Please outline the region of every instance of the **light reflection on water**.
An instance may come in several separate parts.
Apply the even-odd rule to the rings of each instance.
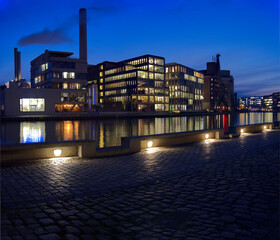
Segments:
[[[2,123],[0,131],[1,140],[1,144],[12,144],[38,142],[53,142],[83,140],[97,140],[97,147],[104,147],[117,146],[121,144],[121,137],[130,136],[150,135],[177,132],[192,131],[216,128],[224,128],[225,132],[232,126],[244,125],[269,122],[280,120],[280,112],[277,116],[270,113],[241,113],[239,114],[229,115],[195,116],[172,117],[158,118],[130,119],[98,120],[78,120],[56,121],[20,122],[6,122]]]

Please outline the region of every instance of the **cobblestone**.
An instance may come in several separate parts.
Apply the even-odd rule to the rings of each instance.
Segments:
[[[70,158],[60,164],[53,165],[51,160],[41,160],[1,167],[1,239],[140,239],[216,239],[279,239],[279,145],[280,131],[268,131],[260,134],[245,134],[236,139],[205,141],[184,146],[157,148],[151,153],[145,150],[135,154],[118,157],[91,159]]]

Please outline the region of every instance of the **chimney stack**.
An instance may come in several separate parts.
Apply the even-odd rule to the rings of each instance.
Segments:
[[[83,60],[87,61],[87,19],[86,10],[87,9],[83,8],[79,10],[79,56],[81,60]]]
[[[21,52],[17,51],[17,48],[14,48],[14,67],[15,79],[16,81],[20,81],[21,79]]]

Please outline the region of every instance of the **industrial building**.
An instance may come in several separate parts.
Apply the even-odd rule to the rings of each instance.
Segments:
[[[231,75],[229,70],[221,70],[220,66],[219,53],[216,56],[216,61],[211,62],[207,62],[207,69],[199,72],[204,73],[204,79],[203,102],[203,109],[209,111],[231,111],[235,109],[234,85],[234,79]]]

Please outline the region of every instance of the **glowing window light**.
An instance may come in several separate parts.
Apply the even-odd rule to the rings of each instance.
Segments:
[[[55,149],[54,152],[54,154],[56,157],[61,156],[62,150],[60,149]]]
[[[147,144],[147,145],[149,148],[153,146],[153,142],[151,141],[150,140]]]
[[[205,134],[205,138],[208,139],[209,138],[209,134]]]
[[[241,129],[241,133],[244,133],[244,129]]]

